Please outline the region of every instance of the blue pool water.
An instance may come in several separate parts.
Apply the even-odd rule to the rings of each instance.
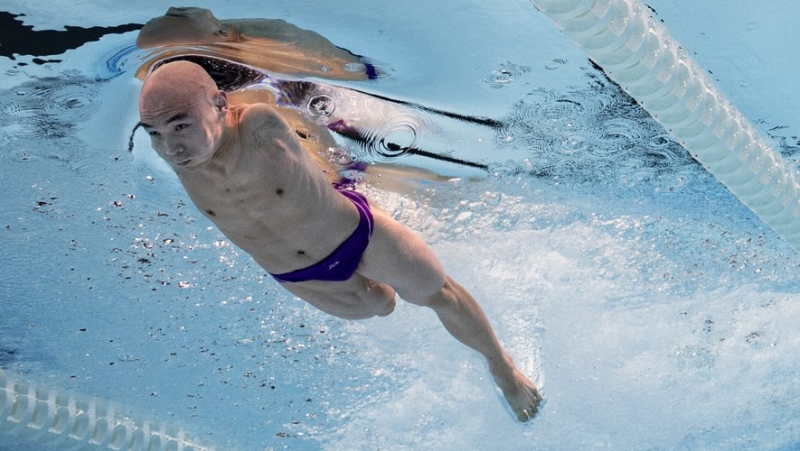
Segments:
[[[342,86],[435,109],[501,121],[497,130],[432,116],[441,129],[424,143],[488,165],[489,173],[425,160],[361,158],[430,169],[449,179],[420,184],[414,192],[397,192],[366,185],[362,189],[431,244],[450,274],[475,294],[515,358],[543,388],[547,404],[532,425],[517,425],[497,397],[481,359],[448,336],[431,312],[403,304],[390,317],[352,323],[327,317],[284,292],[194,209],[173,175],[158,161],[141,133],[132,154],[127,151],[140,83],[133,75],[141,55],[129,51],[137,31],[112,33],[57,54],[0,56],[0,171],[3,189],[0,201],[0,368],[54,390],[109,400],[131,415],[177,426],[199,442],[221,449],[379,450],[508,449],[795,449],[800,446],[800,335],[800,256],[699,166],[527,1],[465,2],[272,1],[259,7],[237,1],[198,2],[221,18],[260,17],[284,19],[376,62],[389,75],[375,82],[346,82]],[[722,8],[717,2],[646,2],[791,165],[800,166],[798,62],[797,6],[790,0]],[[165,2],[32,2],[8,0],[1,7],[38,31],[140,24],[167,11]],[[0,449],[42,449],[1,434]]]

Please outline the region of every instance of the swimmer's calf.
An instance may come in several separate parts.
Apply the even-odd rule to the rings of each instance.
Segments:
[[[278,280],[284,288],[325,312],[341,318],[357,319],[388,315],[394,309],[396,294],[411,303],[433,309],[446,329],[457,339],[485,356],[492,375],[520,422],[535,417],[542,399],[536,387],[516,367],[499,342],[480,306],[464,288],[447,276],[433,252],[420,238],[363,197],[356,201],[331,187],[330,171],[322,170],[320,160],[300,146],[298,136],[287,126],[278,109],[265,104],[233,106],[200,66],[184,61],[165,64],[147,78],[142,89],[139,108],[141,124],[151,138],[153,149],[173,168],[197,208],[231,240]]]

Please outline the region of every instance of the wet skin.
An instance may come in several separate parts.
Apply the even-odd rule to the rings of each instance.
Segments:
[[[244,250],[269,273],[283,273],[306,267],[321,260],[346,239],[356,226],[359,216],[353,204],[331,187],[331,176],[299,142],[298,136],[273,107],[263,104],[233,106],[200,66],[184,61],[163,65],[146,80],[140,99],[140,117],[156,151],[173,168],[193,202],[232,242]],[[281,284],[284,288],[323,311],[340,318],[357,319],[388,315],[394,310],[396,295],[411,303],[433,309],[450,334],[485,357],[492,375],[518,419],[526,422],[538,413],[541,397],[535,386],[516,368],[507,352],[501,347],[488,320],[474,298],[460,285],[449,277],[430,248],[411,231],[371,203],[375,220],[373,236],[354,275],[345,282],[312,281]]]

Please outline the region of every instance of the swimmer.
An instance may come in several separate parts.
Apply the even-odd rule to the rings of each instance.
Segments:
[[[499,342],[486,317],[473,297],[460,285],[446,275],[438,259],[423,241],[356,191],[336,189],[315,158],[298,143],[298,137],[272,106],[265,104],[231,105],[227,96],[201,67],[185,60],[162,65],[145,80],[139,99],[140,124],[150,136],[153,149],[172,167],[196,207],[219,228],[222,233],[274,277],[282,287],[322,311],[340,318],[355,320],[388,315],[394,310],[396,294],[408,302],[433,309],[448,332],[462,343],[484,355],[494,379],[517,418],[524,423],[536,415],[542,398],[535,385],[518,370]]]
[[[377,69],[362,58],[334,45],[328,40],[314,32],[301,29],[280,19],[234,19],[218,20],[209,9],[193,7],[170,7],[165,15],[148,21],[138,35],[136,45],[143,49],[166,48],[157,58],[142,66],[137,73],[138,78],[144,78],[154,62],[184,54],[200,54],[225,58],[272,72],[291,75],[318,76],[329,79],[348,80],[364,80],[378,78]]]
[[[142,80],[155,68],[170,61],[185,60],[199,64],[211,75],[219,88],[229,93],[257,90],[264,92],[271,91],[280,98],[265,99],[265,103],[290,107],[276,110],[283,116],[290,108],[306,113],[308,123],[324,124],[334,134],[366,149],[375,144],[370,129],[380,128],[396,118],[412,125],[417,136],[429,136],[428,130],[440,126],[423,118],[421,112],[432,118],[446,118],[487,128],[493,132],[503,124],[491,119],[454,113],[321,82],[296,78],[306,76],[331,80],[372,80],[379,77],[378,69],[365,59],[335,45],[315,32],[303,29],[279,19],[217,19],[209,9],[193,7],[170,7],[166,14],[148,21],[137,37],[137,47],[153,51],[135,74]],[[403,153],[474,168],[481,172],[488,171],[488,165],[447,155],[447,149],[403,147],[387,141],[388,148],[396,155]],[[325,111],[310,111],[315,98],[330,99],[335,107]],[[396,172],[397,168],[382,166],[383,171]]]

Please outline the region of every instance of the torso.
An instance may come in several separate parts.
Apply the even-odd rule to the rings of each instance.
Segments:
[[[282,273],[312,265],[330,254],[356,227],[358,215],[352,204],[332,188],[329,178],[311,155],[298,144],[297,136],[273,110],[265,104],[231,109],[237,129],[234,137],[228,145],[218,151],[214,158],[203,166],[178,171],[178,175],[187,192],[199,210],[214,223],[225,236],[248,253],[270,273]]]

